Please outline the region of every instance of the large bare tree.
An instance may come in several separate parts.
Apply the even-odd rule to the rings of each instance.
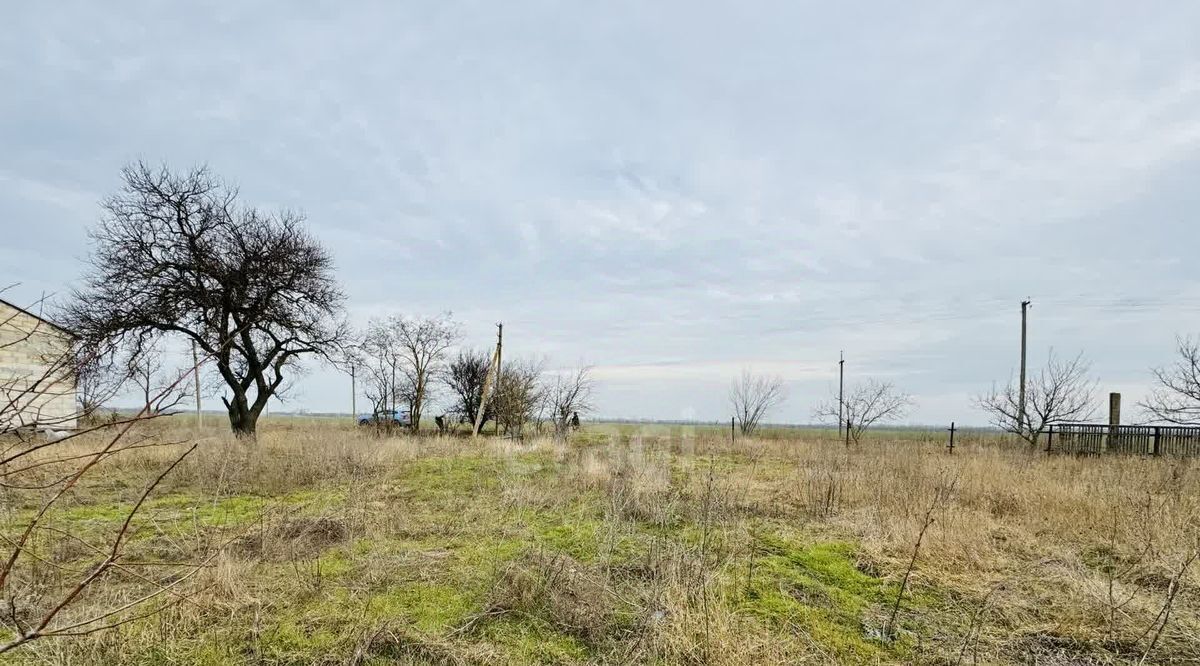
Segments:
[[[402,362],[404,382],[400,385],[400,391],[409,404],[411,426],[415,432],[419,430],[423,408],[431,399],[434,389],[434,380],[442,371],[449,350],[459,338],[459,328],[447,311],[439,316],[423,317],[392,317],[390,321]]]
[[[178,335],[193,341],[211,358],[228,394],[222,396],[234,434],[254,436],[257,421],[269,398],[278,391],[298,359],[306,355],[326,356],[336,349],[345,331],[340,322],[344,297],[335,279],[331,255],[304,229],[302,215],[291,212],[267,213],[238,204],[237,190],[225,185],[203,167],[180,174],[138,163],[123,169],[123,189],[103,203],[106,214],[92,233],[91,269],[61,314],[65,324],[79,334],[88,347],[113,349],[146,344],[161,336]]]
[[[857,445],[867,429],[878,423],[893,421],[904,417],[913,405],[913,399],[890,382],[869,379],[853,388],[845,395],[840,411],[838,395],[834,395],[819,406],[813,415],[819,419],[837,422],[840,416],[844,419],[848,440]]]
[[[1177,357],[1172,365],[1151,369],[1158,385],[1152,389],[1148,398],[1139,404],[1153,420],[1182,425],[1200,425],[1200,340],[1189,337],[1177,338]]]
[[[753,435],[766,415],[772,409],[780,404],[787,397],[783,379],[776,375],[757,375],[744,368],[739,378],[732,383],[729,392],[729,399],[741,433],[747,436]]]
[[[1012,381],[1003,388],[992,387],[991,392],[976,399],[977,406],[990,415],[992,425],[1016,435],[1035,448],[1041,436],[1054,422],[1087,420],[1095,413],[1094,394],[1097,382],[1089,377],[1090,365],[1081,354],[1067,360],[1059,359],[1051,349],[1045,365],[1026,379],[1024,411],[1021,406],[1019,381]]]

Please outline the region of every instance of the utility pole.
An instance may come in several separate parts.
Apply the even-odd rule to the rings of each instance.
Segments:
[[[1026,369],[1027,335],[1027,310],[1031,303],[1029,299],[1021,301],[1021,339],[1019,379],[1020,383],[1019,387],[1018,432],[1024,432],[1026,408]]]
[[[351,410],[352,423],[357,424],[356,397],[356,368],[353,362],[350,366],[350,370],[352,389],[351,401],[352,411]]]
[[[496,395],[499,395],[502,365],[502,349],[503,327],[503,323],[497,323],[498,335],[496,350],[496,366],[495,389]]]
[[[498,334],[496,350],[496,373],[494,390],[493,395],[499,400],[501,384],[502,356],[503,323],[497,323]],[[494,419],[495,434],[499,436],[500,418]],[[481,410],[485,407],[481,404],[480,408]]]
[[[192,340],[192,352],[194,365],[193,370],[194,389],[196,406],[196,425],[198,431],[201,428],[202,424],[201,418],[201,402],[199,372],[199,362],[196,342]]]
[[[498,385],[497,381],[492,378],[496,375],[499,364],[499,347],[493,353],[488,366],[488,370],[484,380],[479,403],[472,432],[472,437],[478,436],[481,429],[486,406],[491,395],[493,385]]]
[[[840,351],[839,354],[839,415],[838,414],[839,439],[841,438],[843,425],[844,385],[844,351]]]

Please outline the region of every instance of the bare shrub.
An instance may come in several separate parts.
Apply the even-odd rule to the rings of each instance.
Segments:
[[[454,402],[452,410],[464,417],[470,423],[475,423],[481,407],[485,410],[482,423],[491,419],[492,415],[491,405],[481,405],[484,392],[484,385],[487,380],[491,363],[491,355],[483,350],[467,349],[460,350],[455,358],[448,363],[443,376],[443,381],[452,394]]]
[[[459,328],[452,318],[450,312],[438,316],[418,318],[392,317],[388,319],[393,341],[400,351],[404,381],[398,389],[409,404],[410,420],[414,432],[419,430],[423,409],[432,396],[434,388],[433,380],[441,373],[447,352],[459,337]]]
[[[68,431],[56,429],[76,422],[85,415],[68,408],[65,413],[50,408],[68,387],[73,390],[72,370],[91,364],[58,333],[49,333],[48,342],[40,341],[42,321],[22,328],[16,315],[0,323],[0,350],[35,344],[44,351],[41,366],[2,380],[3,396],[0,400],[0,485],[7,509],[25,508],[21,513],[7,515],[0,525],[0,593],[6,601],[6,613],[0,615],[0,654],[45,638],[89,635],[111,629],[157,613],[188,599],[188,583],[212,557],[187,564],[170,563],[140,567],[129,564],[127,554],[145,504],[167,476],[196,448],[140,438],[131,430],[152,418],[148,407],[176,389],[178,381],[152,396],[139,414],[105,425]],[[169,449],[165,464],[150,466],[155,472],[101,541],[91,534],[87,539],[56,526],[54,518],[86,482],[102,474],[106,462],[130,452],[152,447]],[[107,586],[113,576],[131,582],[125,594],[97,601],[96,589]]]
[[[542,381],[543,373],[542,364],[534,361],[519,361],[510,361],[503,367],[498,384],[498,389],[490,400],[497,424],[503,433],[516,437],[523,437],[525,426],[536,418],[539,409],[545,397]],[[573,414],[587,407],[587,400],[576,396],[575,403],[569,406]]]
[[[383,321],[372,320],[364,331],[357,334],[355,341],[347,349],[345,353],[349,358],[344,362],[354,366],[362,380],[365,394],[375,413],[398,410],[401,392],[399,386],[403,379],[400,352],[394,342],[392,333]],[[390,419],[384,423],[390,427]]]
[[[578,427],[581,413],[585,414],[592,409],[591,399],[593,387],[591,368],[585,366],[572,372],[554,373],[544,388],[544,402],[553,423],[555,437],[563,440],[572,429]]]
[[[500,573],[490,592],[488,605],[480,619],[513,613],[537,617],[548,622],[564,633],[576,636],[590,643],[597,644],[608,635],[614,621],[616,606],[613,593],[602,584],[602,576],[588,566],[564,554],[547,554],[532,552],[512,563]]]

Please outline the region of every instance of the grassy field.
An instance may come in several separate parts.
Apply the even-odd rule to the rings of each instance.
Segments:
[[[170,593],[154,599],[163,611],[102,633],[34,641],[3,657],[19,664],[428,664],[625,663],[694,664],[899,663],[967,664],[1200,663],[1200,563],[1184,569],[1200,538],[1200,471],[1184,460],[1048,457],[987,434],[967,433],[951,457],[940,433],[883,432],[849,450],[827,433],[782,429],[732,443],[723,428],[608,424],[586,427],[569,441],[383,437],[342,423],[269,418],[257,442],[237,442],[213,429],[156,491],[135,521],[121,562],[56,620],[65,625],[174,583]],[[49,518],[7,587],[27,617],[5,613],[0,637],[62,597],[96,561],[141,492],[179,448],[168,446],[131,450],[105,461]],[[4,489],[3,532],[11,540],[48,491]],[[165,422],[143,426],[147,442],[193,439],[189,428]],[[52,465],[37,472],[53,479]]]

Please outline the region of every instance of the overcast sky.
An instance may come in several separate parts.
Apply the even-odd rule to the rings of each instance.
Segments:
[[[66,290],[79,277],[101,198],[118,188],[121,165],[139,158],[183,169],[202,162],[240,187],[246,203],[304,210],[314,233],[333,251],[355,321],[377,314],[454,312],[473,347],[491,343],[496,321],[505,321],[506,356],[544,357],[550,367],[594,364],[601,416],[728,419],[727,386],[743,366],[784,376],[791,396],[771,420],[805,422],[836,381],[838,351],[846,350],[848,384],[869,376],[893,381],[917,399],[910,423],[983,423],[971,397],[1010,377],[1019,359],[1019,301],[1030,296],[1030,366],[1042,363],[1048,351],[1088,354],[1102,391],[1122,390],[1129,405],[1146,391],[1149,366],[1170,362],[1175,335],[1200,332],[1200,223],[1200,2],[965,2],[510,2],[220,3],[203,10],[166,3],[17,3],[6,8],[0,31],[0,283],[22,283],[4,297],[17,301]],[[348,378],[314,366],[287,408],[349,411]]]

